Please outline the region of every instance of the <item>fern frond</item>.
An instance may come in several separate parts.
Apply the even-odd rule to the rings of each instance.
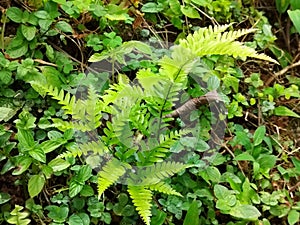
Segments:
[[[150,150],[149,150],[138,152],[138,157],[139,161],[138,165],[147,165],[152,164],[158,162],[162,162],[170,152],[170,148],[174,145],[177,140],[184,135],[189,133],[191,131],[187,130],[179,130],[181,131],[176,131],[172,132],[171,131],[169,135],[162,135],[161,134],[160,139],[158,144],[157,141],[149,139],[148,145]]]
[[[81,101],[79,99],[76,103],[75,95],[71,97],[70,93],[65,93],[65,91],[64,90],[60,90],[56,87],[54,87],[50,85],[50,86],[43,87],[47,94],[51,96],[53,99],[58,100],[58,103],[62,105],[62,109],[64,109],[65,113],[71,115],[76,119],[81,119],[84,114],[84,108],[86,107],[76,107],[77,103],[78,105],[82,105]],[[75,118],[77,114],[78,118]]]
[[[89,131],[91,131],[95,129],[90,127],[83,121],[73,121],[71,122],[67,121],[63,121],[62,119],[56,118],[52,118],[52,120],[54,123],[53,125],[63,132],[69,129],[73,129],[84,132]]]
[[[86,114],[85,118],[88,122],[88,126],[92,129],[90,130],[98,128],[101,124],[101,119],[102,115],[101,111],[104,109],[99,99],[99,95],[97,94],[95,88],[94,90],[93,86],[90,86],[88,90],[88,98],[89,99],[85,100],[86,106]]]
[[[170,185],[166,183],[161,181],[162,182],[155,183],[157,184],[148,185],[147,187],[151,190],[163,193],[169,195],[174,195],[182,197],[182,195],[171,187]]]
[[[150,225],[151,209],[152,203],[151,205],[152,196],[152,192],[144,187],[142,186],[133,186],[129,185],[128,187],[128,191],[136,209],[139,214],[145,223],[146,225]]]
[[[165,162],[157,163],[153,165],[142,168],[138,170],[136,175],[132,176],[134,178],[131,180],[140,185],[150,185],[155,184],[169,177],[170,177],[184,169],[191,167],[191,165],[183,164],[184,163],[175,162],[169,161],[171,162]]]
[[[229,25],[226,26],[217,26],[213,28],[211,26],[207,28],[201,28],[194,33],[190,35],[184,40],[180,40],[180,45],[176,47],[178,48],[182,47],[188,51],[190,51],[192,55],[200,57],[206,55],[211,55],[215,54],[222,55],[230,55],[235,58],[239,57],[244,60],[249,57],[260,59],[276,63],[279,63],[270,57],[264,54],[259,54],[253,49],[244,45],[242,42],[234,41],[238,38],[246,34],[251,33],[255,31],[255,29],[244,29],[236,31],[223,32],[225,27],[227,29]]]
[[[119,179],[119,178],[125,174],[126,170],[131,168],[131,166],[120,161],[115,158],[112,158],[111,160],[106,163],[106,164],[98,174],[98,196],[100,197],[105,190]]]
[[[63,153],[58,156],[60,158],[71,157],[71,156],[75,157],[79,157],[82,155],[87,155],[91,153],[93,154],[102,155],[109,152],[108,147],[104,145],[105,144],[101,141],[100,140],[96,141],[92,141],[85,143],[75,145],[77,146],[72,146],[68,151]]]

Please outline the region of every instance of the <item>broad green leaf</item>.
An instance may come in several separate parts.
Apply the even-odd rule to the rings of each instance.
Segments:
[[[180,15],[181,13],[180,4],[179,0],[169,0],[170,9],[177,15]]]
[[[247,152],[243,152],[245,153],[242,153],[235,157],[235,160],[240,161],[255,161],[255,160],[252,155],[251,155]]]
[[[32,149],[35,145],[35,144],[33,136],[32,131],[27,130],[23,129],[18,129],[17,138],[19,142],[22,146],[26,148],[26,150]]]
[[[276,0],[276,7],[278,12],[282,14],[283,13],[287,10],[288,6],[289,6],[290,0]]]
[[[254,147],[255,146],[256,146],[262,143],[263,140],[265,136],[266,131],[266,127],[265,126],[261,126],[257,128],[253,136]]]
[[[85,197],[89,197],[94,195],[94,191],[92,187],[88,185],[84,185],[81,191],[80,190],[80,195]]]
[[[3,204],[7,202],[11,199],[10,195],[8,193],[4,193],[0,192],[0,204]]]
[[[255,207],[251,205],[237,205],[230,210],[230,215],[241,219],[254,220],[258,218],[261,214],[256,207]]]
[[[31,150],[28,152],[30,156],[39,161],[43,163],[46,163],[46,156],[42,148],[38,147],[35,147],[35,148]]]
[[[164,8],[160,5],[157,4],[153,2],[149,2],[149,3],[144,4],[142,8],[141,9],[142,12],[147,13],[157,13],[163,10]]]
[[[9,19],[17,23],[21,23],[22,21],[22,17],[23,13],[22,10],[18,9],[20,8],[15,7],[11,7],[7,9],[6,14]]]
[[[88,165],[84,165],[83,167],[82,165],[76,177],[76,180],[81,183],[83,183],[87,180],[92,176],[92,168]]]
[[[49,140],[45,141],[40,144],[40,148],[43,149],[44,153],[48,153],[55,150],[56,149],[62,145],[66,143],[66,141],[64,141],[60,139],[61,140]]]
[[[197,10],[194,8],[190,6],[181,6],[181,10],[184,15],[190,18],[195,19],[197,18],[200,19],[200,16]]]
[[[69,188],[69,195],[72,199],[74,197],[82,190],[83,186],[83,185],[77,182],[76,180],[72,180],[70,183]]]
[[[8,55],[12,58],[18,58],[26,54],[28,50],[28,43],[23,43],[23,44],[15,48],[9,49],[7,51]]]
[[[300,9],[296,9],[298,10],[288,10],[288,14],[296,29],[299,34],[300,34]]]
[[[167,216],[167,214],[165,212],[161,211],[157,211],[156,215],[152,216],[151,221],[151,223],[149,224],[154,225],[163,225]]]
[[[24,37],[29,41],[33,40],[34,36],[35,38],[36,31],[36,27],[34,26],[27,26],[22,24],[21,26],[21,30]]]
[[[77,214],[73,214],[69,217],[68,224],[71,225],[90,225],[90,220],[89,216],[85,213],[75,213]]]
[[[300,9],[300,1],[298,0],[290,0],[290,3],[292,10]]]
[[[298,118],[300,118],[300,116],[299,115],[288,108],[284,106],[279,106],[274,109],[274,114],[278,116],[288,116]]]
[[[62,32],[71,33],[73,32],[73,29],[71,25],[64,21],[60,21],[55,24],[55,28],[56,28],[62,31]]]
[[[68,224],[71,225],[84,225],[83,221],[82,220],[78,215],[74,214],[70,216],[69,219]]]
[[[43,66],[42,68],[41,66],[42,73],[45,77],[48,85],[52,85],[54,87],[61,88],[61,86],[63,83],[61,78],[62,76],[60,72],[53,67],[47,66]]]
[[[28,156],[23,156],[18,159],[18,161],[17,168],[11,173],[14,175],[19,175],[21,174],[29,168],[32,162],[32,158]]]
[[[66,161],[65,160],[60,158],[55,158],[57,159],[52,159],[54,160],[50,161],[48,165],[53,169],[53,172],[56,172],[61,171],[69,167],[70,165],[70,163]]]
[[[36,196],[41,192],[43,188],[45,183],[45,179],[43,175],[34,175],[29,179],[28,186],[28,191],[31,198],[35,197]]]
[[[58,223],[64,223],[68,216],[69,211],[69,207],[65,206],[59,206],[61,207],[54,205],[49,205],[51,206],[47,206],[45,209],[49,211],[48,216],[49,217],[55,222]]]
[[[260,164],[260,168],[265,169],[271,169],[275,166],[277,158],[275,155],[271,155],[263,154],[262,156],[261,154],[257,160],[257,162]]]
[[[214,193],[216,197],[216,198],[220,199],[224,199],[227,196],[231,194],[231,193],[228,189],[228,188],[222,185],[217,184],[217,185],[214,186]]]
[[[40,10],[36,12],[35,11],[35,16],[40,19],[51,19],[51,18],[48,12],[44,10]]]
[[[293,225],[299,222],[300,214],[299,212],[293,209],[288,213],[288,221],[289,225]]]
[[[0,83],[7,84],[9,84],[11,82],[12,78],[12,72],[6,69],[2,69],[0,72]]]
[[[200,221],[199,222],[200,209],[199,209],[197,201],[193,201],[188,210],[184,220],[183,225],[199,225]]]
[[[5,122],[10,118],[15,115],[15,111],[13,109],[5,107],[0,107],[0,121],[4,120]]]

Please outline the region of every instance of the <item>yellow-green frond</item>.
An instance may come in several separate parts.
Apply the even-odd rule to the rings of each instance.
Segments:
[[[192,55],[200,57],[207,55],[230,55],[236,58],[240,58],[244,61],[247,57],[251,57],[268,61],[275,63],[279,63],[277,61],[266,55],[257,53],[256,50],[246,46],[241,42],[235,40],[240,37],[245,35],[256,31],[256,29],[240,29],[242,30],[223,32],[230,26],[229,25],[225,26],[217,26],[213,28],[211,26],[207,28],[201,28],[194,33],[190,35],[184,40],[180,40],[180,47],[182,47],[188,51],[190,51]]]
[[[118,180],[121,176],[125,174],[126,170],[126,169],[130,168],[130,165],[123,163],[120,161],[114,158],[111,159],[111,160],[106,163],[106,164],[98,174],[98,196],[102,195],[102,194],[107,188]]]
[[[152,196],[152,192],[144,187],[142,186],[128,186],[128,191],[136,209],[139,214],[145,223],[146,225],[150,225],[151,209],[152,203],[151,205]]]
[[[182,195],[171,187],[170,185],[164,182],[158,182],[158,183],[147,186],[150,190],[157,191],[165,194],[172,195],[180,196],[181,197]]]
[[[169,161],[171,162],[164,162],[153,164],[155,165],[148,166],[139,170],[136,176],[132,177],[138,181],[136,182],[140,181],[140,185],[150,185],[155,184],[169,177],[170,177],[184,169],[185,169],[191,166],[192,165],[182,164],[184,163],[175,162]]]

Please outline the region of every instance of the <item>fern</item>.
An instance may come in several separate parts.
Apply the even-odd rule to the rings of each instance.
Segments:
[[[146,186],[149,188],[149,189],[155,191],[163,193],[169,195],[175,195],[181,197],[183,196],[178,192],[173,189],[170,185],[164,182],[158,182],[158,183]]]
[[[167,128],[173,118],[167,117],[179,99],[177,94],[187,88],[188,75],[198,67],[201,57],[214,54],[223,55],[228,55],[245,60],[248,56],[277,63],[276,61],[264,54],[259,54],[253,49],[236,40],[240,37],[256,31],[252,29],[244,29],[236,31],[226,31],[231,25],[214,26],[216,27],[201,28],[193,34],[191,34],[177,46],[173,47],[171,56],[163,56],[158,63],[160,69],[156,74],[149,69],[138,71],[136,77],[137,82],[133,83],[124,75],[119,75],[118,83],[112,85],[105,91],[103,96],[99,96],[94,88],[89,87],[86,99],[77,99],[69,93],[55,87],[49,86],[45,83],[31,82],[32,86],[42,94],[46,93],[61,104],[64,112],[72,117],[73,121],[67,121],[57,118],[52,119],[56,127],[63,131],[70,129],[86,132],[94,131],[101,127],[101,140],[69,145],[67,150],[58,157],[79,157],[90,154],[103,156],[110,155],[98,174],[98,192],[99,198],[107,188],[122,178],[128,185],[128,191],[138,212],[146,224],[150,225],[152,198],[152,191],[182,196],[168,184],[164,180],[191,166],[176,162],[166,162],[171,153],[170,148],[176,144],[182,137],[190,132],[189,130],[172,131]],[[118,49],[123,51],[122,56],[129,50],[136,48],[145,49],[145,45],[138,42],[126,42]],[[107,113],[111,117],[103,124],[101,123],[102,113]],[[94,55],[92,60],[100,59],[107,56]]]
[[[146,225],[150,225],[151,209],[152,203],[151,205],[152,196],[152,192],[144,187],[142,186],[133,186],[129,185],[128,187],[128,191],[136,208],[138,212],[142,218]]]
[[[138,169],[137,174],[132,176],[133,180],[129,181],[139,185],[150,185],[155,184],[169,177],[170,177],[184,169],[185,169],[192,166],[177,162],[160,162],[162,163],[157,163],[153,165],[144,168]]]
[[[180,40],[180,45],[176,47],[178,48],[182,47],[191,53],[195,56],[201,57],[201,56],[217,54],[220,55],[232,55],[235,59],[239,57],[244,60],[248,57],[251,57],[268,61],[273,62],[278,64],[278,62],[270,57],[264,54],[259,54],[252,48],[245,46],[242,42],[234,41],[238,38],[244,35],[255,31],[255,29],[245,29],[237,31],[223,32],[230,26],[228,25],[225,26],[217,26],[213,28],[211,26],[208,28],[201,28],[194,33],[189,35],[185,40]]]
[[[129,164],[125,164],[114,158],[111,159],[111,160],[106,163],[106,164],[98,174],[98,194],[99,198],[106,189],[114,183],[122,176],[125,174],[126,170],[131,168]]]
[[[109,152],[108,148],[102,141],[98,140],[99,141],[93,141],[85,143],[75,145],[70,147],[69,150],[69,151],[63,153],[58,156],[59,158],[72,157],[79,157],[83,155],[87,155],[91,153],[91,154],[104,155],[104,154]]]
[[[138,165],[141,166],[150,165],[157,162],[162,162],[170,152],[170,150],[171,146],[175,144],[179,138],[186,134],[190,132],[189,130],[179,130],[181,131],[176,131],[172,132],[171,131],[169,135],[161,135],[160,138],[159,143],[157,143],[156,139],[149,139],[148,145],[152,149],[148,150],[144,148],[144,151],[140,151],[138,154],[138,158],[139,162]]]

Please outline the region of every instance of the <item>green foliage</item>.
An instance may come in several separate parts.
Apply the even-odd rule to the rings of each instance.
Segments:
[[[253,1],[212,0],[170,1],[157,0],[147,1],[107,1],[49,0],[44,2],[29,0],[3,10],[0,32],[0,159],[1,166],[0,223],[21,224],[138,224],[142,221],[146,224],[271,224],[276,223],[297,224],[300,212],[298,182],[300,172],[297,137],[289,138],[289,134],[296,135],[299,129],[290,127],[298,121],[299,114],[298,103],[300,82],[293,68],[287,66],[295,61],[294,42],[297,38],[299,4],[297,0],[273,2],[281,16],[272,17],[269,24],[270,12],[256,9]],[[218,93],[219,99],[196,107],[190,112],[181,113],[177,119],[169,116],[191,98],[196,99],[210,92]],[[109,71],[102,72],[103,68],[94,68],[94,62],[104,61],[111,66]],[[227,132],[223,143],[211,138],[220,130]],[[273,76],[272,72],[278,70],[277,60],[286,71]],[[290,18],[293,25],[290,30],[281,26]],[[178,44],[168,49],[157,49],[173,41]],[[235,31],[228,25],[217,25],[225,23],[237,24],[240,29]],[[149,40],[150,45],[137,41],[122,41],[136,39]],[[286,126],[286,117],[296,117]],[[230,119],[227,126],[222,125],[224,118]],[[216,145],[221,145],[221,153],[213,152],[217,149]],[[276,61],[260,52],[274,55]],[[26,208],[17,205],[22,198]],[[223,101],[228,110],[228,115],[222,107]],[[264,63],[256,59],[269,61]]]
[[[24,207],[17,205],[16,205],[14,210],[12,212],[11,210],[10,216],[7,220],[7,221],[9,224],[26,225],[30,223],[32,221],[28,218],[27,217],[29,216],[29,212],[27,211],[22,211]]]

